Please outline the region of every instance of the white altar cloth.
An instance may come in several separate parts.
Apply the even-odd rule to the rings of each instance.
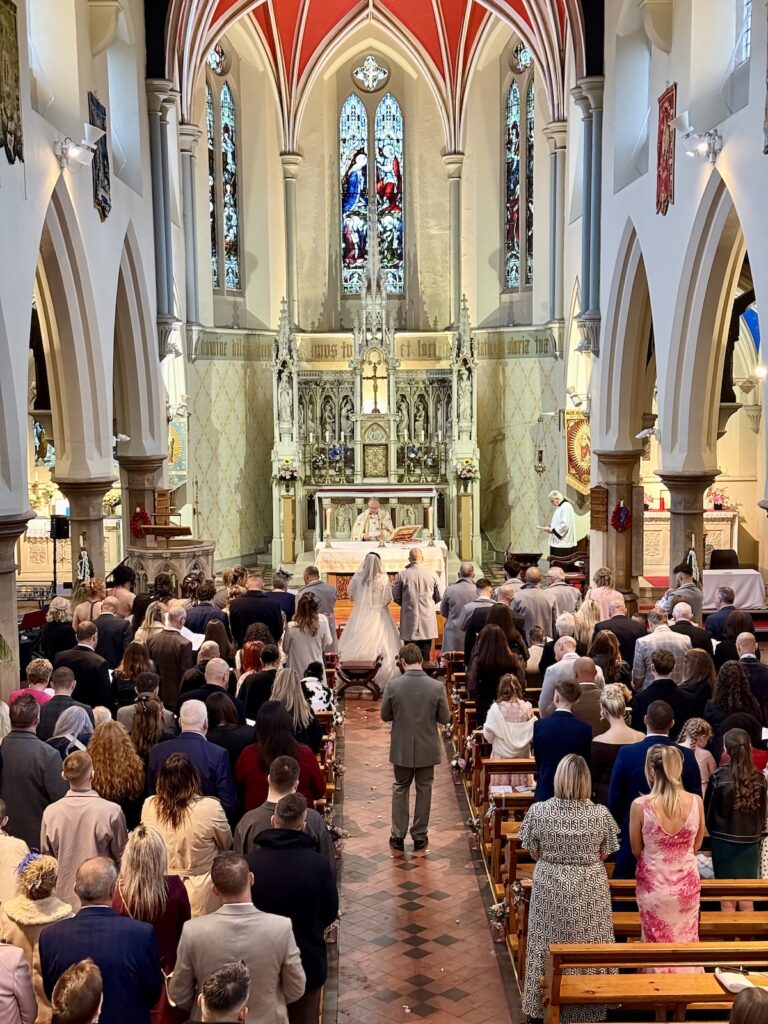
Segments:
[[[762,574],[756,570],[750,569],[740,569],[736,570],[703,570],[703,606],[705,610],[715,609],[715,593],[718,587],[729,586],[735,591],[735,606],[739,608],[750,609],[766,607],[765,592],[765,584]]]
[[[433,547],[426,542],[422,543],[396,544],[388,543],[381,549],[376,542],[333,541],[333,546],[329,549],[318,543],[315,549],[315,564],[320,572],[325,575],[329,573],[352,574],[359,568],[367,554],[372,551],[380,555],[386,573],[398,573],[408,564],[408,552],[415,547],[422,550],[424,562],[439,578],[441,590],[445,588],[445,562],[447,555],[447,545],[442,541],[436,541]]]

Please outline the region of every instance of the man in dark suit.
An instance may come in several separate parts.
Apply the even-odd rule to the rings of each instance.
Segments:
[[[763,726],[768,722],[768,667],[757,659],[759,648],[755,636],[749,632],[743,632],[736,637],[736,647],[740,663],[746,672],[749,679],[750,687],[763,712]]]
[[[556,682],[554,697],[555,711],[547,718],[538,720],[534,726],[532,751],[537,766],[536,785],[534,801],[544,801],[554,796],[554,780],[556,769],[562,758],[569,754],[581,755],[589,766],[592,740],[592,730],[589,724],[576,718],[572,710],[581,695],[580,685],[573,679],[567,678]]]
[[[609,605],[610,615],[608,619],[597,623],[594,629],[593,640],[601,630],[608,630],[614,633],[618,641],[622,659],[631,667],[634,661],[635,651],[635,645],[638,639],[647,635],[647,628],[640,623],[635,621],[628,616],[626,606],[623,598],[618,598]]]
[[[221,658],[215,657],[205,661],[204,683],[196,689],[186,692],[179,699],[179,711],[188,700],[197,700],[205,703],[208,697],[216,693],[227,693],[230,673],[229,665]],[[245,724],[245,710],[242,701],[235,697],[230,697],[237,710],[240,724]]]
[[[645,773],[646,752],[654,745],[674,745],[669,733],[673,722],[674,714],[670,705],[663,701],[655,701],[647,708],[645,719],[647,733],[646,738],[637,743],[626,745],[619,750],[610,780],[608,800],[608,807],[621,830],[621,846],[616,859],[613,878],[634,878],[636,861],[631,849],[629,831],[630,804],[638,797],[650,793],[650,788]],[[685,789],[692,794],[701,795],[701,777],[694,751],[688,748],[678,747],[683,757],[682,783]]]
[[[205,674],[207,662],[214,658],[221,657],[219,644],[214,641],[203,641],[197,653],[196,663],[192,668],[185,671],[181,681],[180,695],[185,697],[206,684]],[[234,671],[230,669],[226,691],[231,697],[235,696],[237,689],[237,681]]]
[[[75,701],[92,707],[104,706],[113,711],[113,703],[108,665],[105,659],[94,651],[98,642],[98,631],[94,622],[84,621],[79,624],[76,631],[77,639],[77,646],[70,650],[58,652],[54,660],[54,668],[64,667],[69,668],[74,672],[76,683],[73,695]]]
[[[232,602],[230,609],[230,622],[235,641],[238,647],[242,647],[248,626],[254,623],[262,623],[268,628],[276,643],[280,641],[283,632],[282,611],[279,604],[263,592],[264,582],[262,574],[251,571],[246,582],[246,593]]]
[[[265,645],[261,653],[262,671],[249,674],[243,681],[239,697],[245,705],[245,715],[247,720],[255,722],[259,711],[262,705],[271,699],[271,694],[280,662],[280,651],[275,645]]]
[[[180,632],[186,621],[186,611],[179,601],[171,601],[167,614],[167,623],[164,629],[149,636],[147,643],[147,648],[161,678],[160,696],[165,706],[173,710],[177,707],[181,686],[181,681],[186,671],[194,666],[195,658],[191,642]]]
[[[164,762],[173,754],[184,753],[199,771],[204,795],[218,798],[228,815],[236,814],[238,802],[232,777],[229,755],[225,749],[209,742],[206,737],[208,722],[206,707],[199,700],[185,702],[181,708],[180,719],[181,732],[179,736],[156,744],[150,752],[148,778],[148,790],[150,795],[155,793],[157,776]]]
[[[423,655],[417,644],[409,643],[402,648],[399,659],[404,674],[392,679],[385,688],[380,713],[383,721],[392,722],[390,756],[394,775],[390,845],[396,850],[402,851],[409,824],[409,794],[411,785],[415,782],[416,792],[414,813],[410,831],[416,852],[428,846],[428,830],[435,765],[440,763],[442,743],[437,732],[437,724],[448,724],[450,716],[444,685],[426,674],[422,669]]]
[[[712,657],[714,652],[711,635],[703,628],[693,623],[693,612],[691,606],[682,600],[673,605],[672,616],[674,623],[671,627],[672,631],[689,637],[692,649],[702,649]]]
[[[37,730],[38,737],[42,740],[47,740],[52,737],[56,723],[61,713],[73,704],[84,708],[93,724],[93,711],[89,706],[75,701],[72,695],[76,685],[75,673],[69,668],[63,666],[55,669],[51,677],[51,685],[54,691],[54,696],[41,707],[40,721]]]
[[[118,871],[111,859],[98,857],[86,860],[77,871],[75,887],[82,907],[75,917],[52,923],[40,935],[39,948],[43,985],[46,996],[50,999],[57,980],[68,967],[88,957],[92,959],[100,969],[103,985],[103,1003],[99,1019],[102,1024],[150,1024],[150,1012],[160,996],[164,984],[154,926],[114,913],[111,904]]]
[[[113,670],[120,664],[125,650],[132,638],[132,632],[130,620],[118,617],[117,612],[119,605],[118,597],[106,597],[102,602],[102,609],[101,613],[94,622],[98,632],[98,640],[95,652],[105,659],[109,668]]]
[[[715,640],[722,641],[725,637],[725,628],[730,615],[735,609],[735,591],[730,587],[724,586],[716,588],[715,597],[715,605],[716,611],[708,615],[704,624],[705,628]],[[750,621],[749,631],[754,632],[754,628],[751,617],[746,613]]]
[[[693,705],[688,695],[670,676],[675,666],[675,655],[670,651],[660,647],[651,653],[651,663],[654,676],[654,680],[632,699],[632,728],[641,731],[644,727],[646,713],[651,704],[656,701],[663,701],[671,707],[674,715],[671,730],[672,735],[677,736],[680,729],[687,719],[693,715]]]

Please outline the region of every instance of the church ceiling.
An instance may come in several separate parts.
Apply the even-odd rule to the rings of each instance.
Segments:
[[[370,22],[393,34],[430,80],[443,112],[447,151],[461,149],[464,103],[468,80],[485,32],[500,18],[520,36],[532,52],[546,89],[552,121],[565,118],[564,70],[567,47],[571,48],[578,77],[584,73],[584,32],[580,0],[173,0],[169,11],[167,66],[175,69],[182,98],[183,117],[189,119],[195,87],[205,57],[211,45],[238,19],[248,18],[270,65],[282,114],[283,149],[295,148],[303,100],[321,63],[350,30]]]

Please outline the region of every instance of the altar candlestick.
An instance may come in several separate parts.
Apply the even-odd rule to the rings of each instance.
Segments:
[[[325,439],[327,445],[330,441],[330,432],[326,430],[325,435]]]

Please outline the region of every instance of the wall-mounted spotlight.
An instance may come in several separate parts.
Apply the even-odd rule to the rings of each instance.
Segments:
[[[590,396],[585,393],[578,393],[575,386],[571,385],[566,388],[567,396],[574,408],[578,409],[585,407],[586,414],[589,415],[590,403]]]
[[[657,426],[649,427],[642,430],[636,435],[635,434],[636,439],[644,440],[649,438],[654,437],[659,441],[661,441],[660,432]]]
[[[98,143],[105,134],[104,130],[85,122],[84,127],[84,137],[80,143],[75,143],[70,137],[66,137],[63,141],[56,139],[53,144],[54,153],[62,169],[77,170],[81,167],[91,165]]]
[[[723,147],[723,138],[717,127],[700,133],[691,125],[689,114],[686,110],[670,121],[670,126],[680,134],[686,148],[686,152],[689,157],[705,159],[714,165]]]

